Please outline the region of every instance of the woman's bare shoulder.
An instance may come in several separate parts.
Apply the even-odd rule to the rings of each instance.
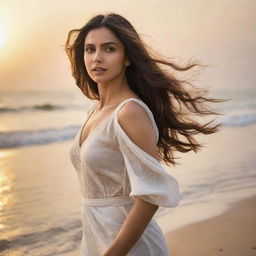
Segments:
[[[155,133],[152,123],[146,110],[143,106],[138,103],[134,101],[128,101],[121,109],[118,114],[118,121],[120,125],[125,132],[132,141],[143,150],[151,155],[157,159],[158,159],[157,148],[156,146],[157,144]]]

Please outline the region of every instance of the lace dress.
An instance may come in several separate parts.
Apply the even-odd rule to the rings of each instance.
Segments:
[[[153,127],[155,131],[156,140],[158,140],[158,130],[152,113],[146,104],[141,100],[134,98],[130,98],[119,103],[112,113],[101,122],[87,137],[81,146],[79,144],[81,133],[84,126],[81,127],[73,142],[70,152],[70,159],[78,175],[81,191],[81,217],[83,232],[81,244],[81,256],[101,256],[107,250],[119,231],[122,225],[133,206],[134,202],[134,197],[138,196],[144,200],[150,203],[165,207],[176,207],[180,199],[179,186],[177,180],[167,172],[157,160],[137,146],[128,136],[119,124],[117,115],[119,110],[129,101],[134,101],[144,108],[152,122]],[[154,216],[140,238],[129,252],[127,256],[169,256],[167,245],[162,232],[156,221]],[[86,123],[94,110],[96,103],[88,110]]]

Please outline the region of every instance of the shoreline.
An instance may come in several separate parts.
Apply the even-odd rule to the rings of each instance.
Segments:
[[[223,213],[215,217],[189,224],[181,227],[165,234],[165,238],[167,242],[171,256],[182,256],[186,255],[195,256],[213,256],[217,255],[226,256],[240,256],[244,255],[249,256],[254,256],[256,253],[256,220],[255,216],[256,210],[256,195],[240,200],[231,204],[229,208]]]

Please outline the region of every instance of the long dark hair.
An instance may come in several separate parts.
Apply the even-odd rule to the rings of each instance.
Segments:
[[[130,22],[120,15],[115,13],[111,13],[103,15],[98,15],[90,19],[82,28],[69,31],[67,40],[65,46],[65,50],[71,63],[72,76],[75,78],[76,84],[89,99],[95,99],[99,100],[99,93],[97,85],[90,77],[86,69],[84,61],[84,42],[87,35],[90,30],[102,27],[108,28],[117,36],[124,46],[125,54],[131,63],[126,69],[126,75],[129,87],[145,102],[152,112],[159,130],[158,151],[160,157],[167,165],[176,163],[173,151],[186,152],[192,150],[196,152],[201,146],[193,136],[199,133],[208,134],[216,133],[221,124],[211,125],[214,119],[204,124],[198,123],[191,115],[201,116],[206,115],[219,114],[206,105],[207,102],[221,102],[225,100],[211,98],[204,96],[209,92],[195,87],[187,80],[179,79],[169,72],[161,68],[161,65],[166,65],[177,71],[186,71],[196,66],[201,67],[204,66],[196,62],[189,63],[184,67],[178,65],[162,57],[155,57],[148,46],[142,40]],[[193,90],[189,90],[188,86],[193,87]],[[72,41],[73,34],[76,38]]]

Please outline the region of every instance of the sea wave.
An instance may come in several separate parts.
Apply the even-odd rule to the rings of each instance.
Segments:
[[[256,113],[245,113],[243,114],[231,114],[227,115],[224,117],[220,119],[221,124],[226,127],[237,127],[248,126],[256,123]]]
[[[44,104],[31,106],[15,107],[0,107],[0,113],[13,112],[33,111],[36,110],[45,110],[47,111],[59,109],[64,109],[64,107],[62,106],[55,105],[46,103]]]
[[[0,132],[0,148],[8,148],[24,146],[45,144],[60,141],[64,141],[73,139],[76,134],[81,126],[79,125],[71,125],[66,127],[58,128],[51,128],[35,130],[12,131],[8,131]],[[256,123],[256,113],[246,113],[240,114],[236,113],[231,115],[226,115],[220,118],[219,122],[225,127],[231,127],[229,128],[248,126]]]
[[[55,226],[49,227],[43,230],[42,229],[38,230],[34,229],[29,232],[13,236],[8,239],[0,239],[0,255],[14,255],[8,250],[16,251],[15,255],[61,255],[64,253],[72,252],[74,249],[74,245],[69,241],[72,241],[77,244],[79,241],[81,236],[80,219],[76,219],[69,223],[62,224],[62,226]],[[1,252],[5,252],[7,254],[1,254]],[[50,244],[50,247],[46,247]]]
[[[70,110],[81,109],[81,107],[80,105],[70,104],[64,105],[60,105],[48,103],[43,103],[45,104],[38,104],[26,106],[4,106],[0,107],[0,114],[5,113],[19,113],[29,111],[47,111],[64,110]]]
[[[66,126],[68,127],[58,128],[52,128],[36,130],[11,131],[1,132],[0,133],[0,148],[10,148],[24,146],[32,145],[45,144],[60,141],[64,141],[72,139],[76,134],[80,126],[76,125]]]

